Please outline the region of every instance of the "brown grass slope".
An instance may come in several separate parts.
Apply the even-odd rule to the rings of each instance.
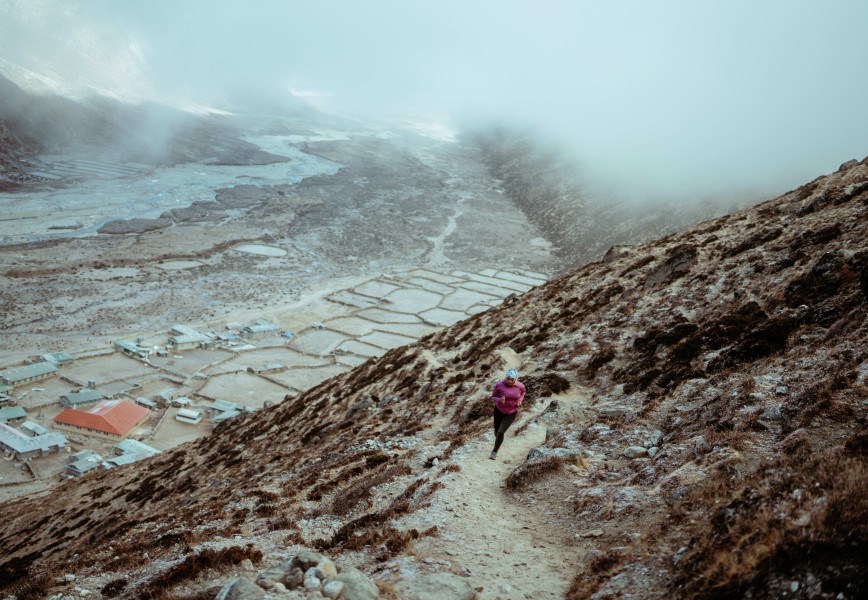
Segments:
[[[571,511],[575,530],[592,521],[618,532],[642,522],[642,535],[591,555],[578,569],[568,597],[773,597],[796,580],[801,594],[865,596],[867,568],[866,394],[868,382],[868,160],[862,160],[766,203],[639,247],[613,249],[602,259],[410,346],[397,348],[282,404],[221,426],[214,434],[132,468],[110,471],[65,484],[47,496],[0,504],[0,587],[38,598],[38,575],[86,570],[118,574],[104,595],[156,596],[184,564],[206,569],[215,547],[231,557],[255,556],[254,550],[230,549],[235,535],[273,537],[318,548],[334,556],[363,549],[375,564],[402,552],[416,538],[438,532],[398,529],[394,518],[424,508],[453,451],[488,427],[487,384],[500,365],[497,352],[508,347],[522,355],[524,379],[534,399],[558,391],[570,382],[592,388],[594,418],[564,425],[547,437],[549,445],[604,452],[610,459],[592,475],[603,495],[577,495]],[[660,434],[654,458],[622,461],[620,450],[644,435]],[[323,535],[301,525],[314,520],[334,525]],[[541,480],[563,477],[559,464],[534,476]],[[401,441],[422,438],[429,457],[422,469],[420,447]],[[432,447],[444,466],[430,470]]]

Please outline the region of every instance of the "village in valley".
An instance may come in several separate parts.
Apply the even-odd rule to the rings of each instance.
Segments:
[[[544,274],[512,269],[444,272],[421,268],[367,279],[290,309],[269,311],[269,318],[195,325],[174,324],[168,333],[113,340],[103,348],[35,354],[26,364],[0,366],[0,500],[45,491],[65,480],[134,463],[210,433],[222,421],[281,402],[392,348],[408,344],[545,282]]]

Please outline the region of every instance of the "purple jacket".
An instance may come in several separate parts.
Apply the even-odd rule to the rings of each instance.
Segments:
[[[525,387],[521,382],[517,381],[511,386],[507,384],[505,379],[500,381],[494,386],[491,398],[498,410],[504,414],[514,414],[523,401],[526,391]]]

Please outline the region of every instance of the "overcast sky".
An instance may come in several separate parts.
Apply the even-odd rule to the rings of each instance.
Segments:
[[[76,60],[96,63],[114,87],[149,91],[165,99],[211,101],[227,87],[265,82],[323,95],[316,101],[346,110],[356,107],[384,112],[511,118],[537,124],[574,148],[589,171],[634,190],[683,194],[742,188],[779,193],[835,169],[842,161],[868,156],[868,0],[245,0],[0,0],[0,32],[7,41],[0,49],[8,54],[22,47],[20,56],[73,49]]]

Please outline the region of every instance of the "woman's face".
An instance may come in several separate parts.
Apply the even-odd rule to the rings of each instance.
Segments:
[[[515,384],[516,380],[515,378],[506,378],[506,381],[507,385],[511,386]]]

